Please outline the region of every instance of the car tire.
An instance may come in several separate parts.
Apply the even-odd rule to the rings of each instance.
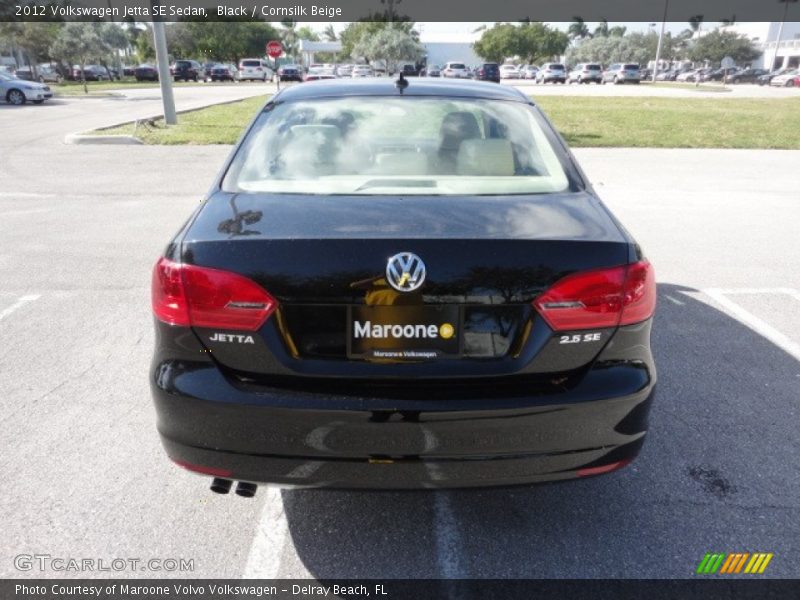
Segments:
[[[27,99],[22,91],[17,89],[10,89],[6,95],[6,100],[11,104],[16,106],[20,106],[24,105]]]
[[[614,75],[613,82],[615,85],[619,85],[620,83],[619,77],[615,76]]]
[[[785,87],[794,87],[795,85],[794,81],[795,80],[791,79],[786,82]]]

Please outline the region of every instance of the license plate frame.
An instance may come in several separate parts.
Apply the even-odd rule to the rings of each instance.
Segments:
[[[347,313],[347,355],[349,359],[400,362],[412,362],[457,359],[463,357],[463,307],[455,305],[377,306],[349,305]],[[447,324],[452,327],[452,335],[446,338],[448,331]],[[389,334],[377,337],[371,334],[380,332]],[[409,327],[413,328],[414,336],[408,336]],[[397,337],[398,327],[402,328],[402,335]],[[432,337],[432,327],[436,329],[436,336]],[[369,332],[368,336],[363,335],[366,327]]]

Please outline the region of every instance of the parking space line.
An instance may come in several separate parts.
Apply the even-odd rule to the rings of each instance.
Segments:
[[[40,298],[40,294],[32,294],[30,295],[24,295],[19,298],[10,306],[0,312],[0,321],[21,307],[26,304],[34,301]]]
[[[265,503],[258,522],[254,538],[247,559],[244,571],[243,578],[252,579],[273,579],[280,578],[281,559],[288,535],[288,528],[280,488],[263,486],[266,491]]]
[[[701,291],[723,308],[727,313],[795,358],[800,362],[800,345],[792,340],[772,326],[731,300],[727,295],[739,293],[757,294],[761,293],[787,293],[788,288],[772,288],[768,291],[755,289],[742,293],[742,289],[732,290],[709,288]],[[776,289],[782,290],[777,292]]]
[[[444,579],[461,579],[469,577],[464,564],[463,544],[459,530],[459,525],[453,510],[448,491],[436,490],[434,494],[434,531],[437,560],[440,570],[440,576]]]

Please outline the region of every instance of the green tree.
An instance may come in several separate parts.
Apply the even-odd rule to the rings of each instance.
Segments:
[[[199,57],[205,60],[216,60],[236,62],[249,56],[256,57],[264,57],[266,41],[279,38],[278,32],[268,23],[240,19],[226,21],[202,22],[189,21],[187,26],[194,42],[194,51],[188,51],[187,58],[191,56]]]
[[[393,27],[387,27],[378,31],[375,35],[362,37],[353,48],[353,54],[358,57],[366,58],[369,62],[382,61],[386,63],[387,71],[393,72],[397,63],[401,61],[410,61],[416,63],[424,56],[424,47],[411,35],[402,29]]]
[[[81,80],[84,88],[84,92],[89,94],[84,75],[85,65],[91,60],[96,60],[106,52],[106,47],[100,35],[100,23],[82,22],[69,22],[62,27],[52,45],[50,52],[54,55],[62,57],[69,61],[70,65],[74,63],[78,64],[80,68]]]
[[[761,53],[747,37],[733,32],[714,30],[695,40],[690,47],[688,53],[689,58],[694,61],[709,61],[713,63],[719,63],[728,55],[740,64],[752,61],[759,57]]]
[[[608,37],[624,37],[627,31],[627,26],[616,26],[612,27],[608,30]]]
[[[338,40],[337,35],[335,29],[332,24],[328,24],[324,30],[323,35],[327,41],[333,42]]]
[[[339,37],[342,47],[342,56],[353,56],[353,47],[363,39],[361,38],[372,36],[389,27],[404,32],[410,36],[417,42],[419,39],[419,34],[414,28],[414,23],[408,20],[398,21],[390,21],[383,15],[378,14],[370,16],[370,20],[357,21],[349,23],[341,33]]]
[[[485,60],[493,62],[503,62],[506,58],[517,57],[528,62],[536,62],[550,59],[562,55],[570,42],[566,33],[552,28],[540,22],[524,22],[519,25],[504,23],[495,24],[492,28],[485,30],[480,39],[472,46],[476,54]]]

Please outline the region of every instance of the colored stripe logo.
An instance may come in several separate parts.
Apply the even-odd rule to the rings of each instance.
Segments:
[[[761,574],[765,571],[773,556],[773,553],[748,553],[706,553],[697,568],[696,574]]]

